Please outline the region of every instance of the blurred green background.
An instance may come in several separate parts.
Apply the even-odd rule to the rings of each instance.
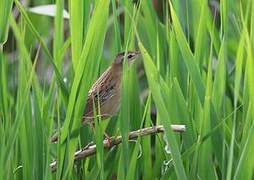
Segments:
[[[0,158],[0,179],[211,179],[253,179],[254,165],[254,53],[254,2],[250,0],[225,0],[221,1],[213,0],[84,0],[55,1],[41,0],[0,0]],[[95,80],[109,67],[117,53],[127,50],[140,50],[142,55],[134,65],[124,67],[121,95],[121,111],[109,120],[95,122],[96,134],[92,131],[89,125],[80,127],[88,91]],[[139,138],[134,141],[128,142],[128,132],[153,125],[163,125],[166,133]],[[98,146],[96,155],[74,162],[74,152],[92,141]],[[106,151],[102,145],[103,131],[113,136],[123,135],[123,144]],[[180,134],[172,132],[170,124],[186,124],[186,132]],[[61,132],[59,143],[50,143],[50,137],[57,132]],[[57,171],[52,173],[49,164],[57,159]],[[170,151],[166,150],[169,143]]]

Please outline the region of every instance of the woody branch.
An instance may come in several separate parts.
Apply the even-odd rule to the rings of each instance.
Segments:
[[[145,128],[130,132],[129,135],[129,140],[135,139],[136,138],[140,136],[142,137],[143,136],[151,135],[164,132],[164,128],[162,125],[158,125],[158,126],[149,127]],[[96,146],[94,143],[90,143],[82,149],[75,152],[74,156],[74,160],[76,161],[84,159],[89,156],[94,155],[96,152]],[[103,145],[105,149],[109,149],[121,143],[122,143],[122,136],[116,136],[118,137],[113,137],[111,138],[111,142],[109,145],[107,140],[105,140],[103,141]],[[186,129],[185,125],[171,125],[172,130],[175,132],[184,132]],[[52,172],[56,171],[57,165],[57,163],[55,159],[50,165],[51,169]]]

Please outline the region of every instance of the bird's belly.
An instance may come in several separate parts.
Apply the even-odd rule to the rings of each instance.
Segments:
[[[108,117],[113,116],[118,112],[120,105],[120,94],[115,94],[111,99],[107,101],[103,104],[102,104],[100,108],[100,112],[99,114],[103,117]]]

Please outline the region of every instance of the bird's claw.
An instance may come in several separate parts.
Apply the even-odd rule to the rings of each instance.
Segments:
[[[110,148],[112,144],[112,139],[110,137],[106,137],[104,141],[105,141],[105,144],[107,148]]]

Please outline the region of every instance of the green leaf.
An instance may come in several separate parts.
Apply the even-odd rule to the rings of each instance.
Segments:
[[[162,97],[160,86],[159,82],[163,81],[159,75],[158,71],[153,63],[151,58],[146,50],[142,44],[139,39],[139,47],[142,53],[143,59],[144,57],[144,62],[146,74],[153,98],[159,114],[162,120],[162,123],[165,129],[165,132],[166,136],[171,148],[172,157],[174,162],[174,168],[175,168],[178,179],[187,179],[185,171],[181,157],[179,149],[179,147],[175,138],[175,136],[171,128],[170,127],[171,122],[170,119],[171,119],[169,114],[166,108],[165,103]],[[167,118],[168,120],[165,119]]]
[[[185,64],[187,68],[191,78],[194,84],[194,86],[200,101],[202,103],[204,102],[205,92],[204,84],[199,71],[197,63],[194,59],[194,57],[189,46],[182,30],[179,22],[173,7],[170,3],[171,15],[172,15],[173,27],[175,34],[176,39],[180,48],[183,58]]]
[[[77,66],[79,65],[80,57],[82,51],[83,41],[83,22],[84,6],[84,2],[81,0],[71,0],[69,4],[70,12],[70,25],[71,35],[72,61],[73,66],[75,73],[77,70]]]
[[[50,62],[54,69],[54,70],[57,80],[59,86],[63,95],[65,102],[66,103],[67,103],[69,94],[68,91],[68,90],[58,69],[55,62],[42,38],[38,32],[33,25],[30,19],[26,13],[23,7],[18,0],[15,0],[15,3],[27,24],[29,28],[41,44],[46,54],[49,58],[49,62]]]
[[[9,19],[12,8],[13,2],[13,0],[3,0],[1,1],[0,10],[0,49],[2,49],[3,44],[6,42],[8,34],[9,26]]]

